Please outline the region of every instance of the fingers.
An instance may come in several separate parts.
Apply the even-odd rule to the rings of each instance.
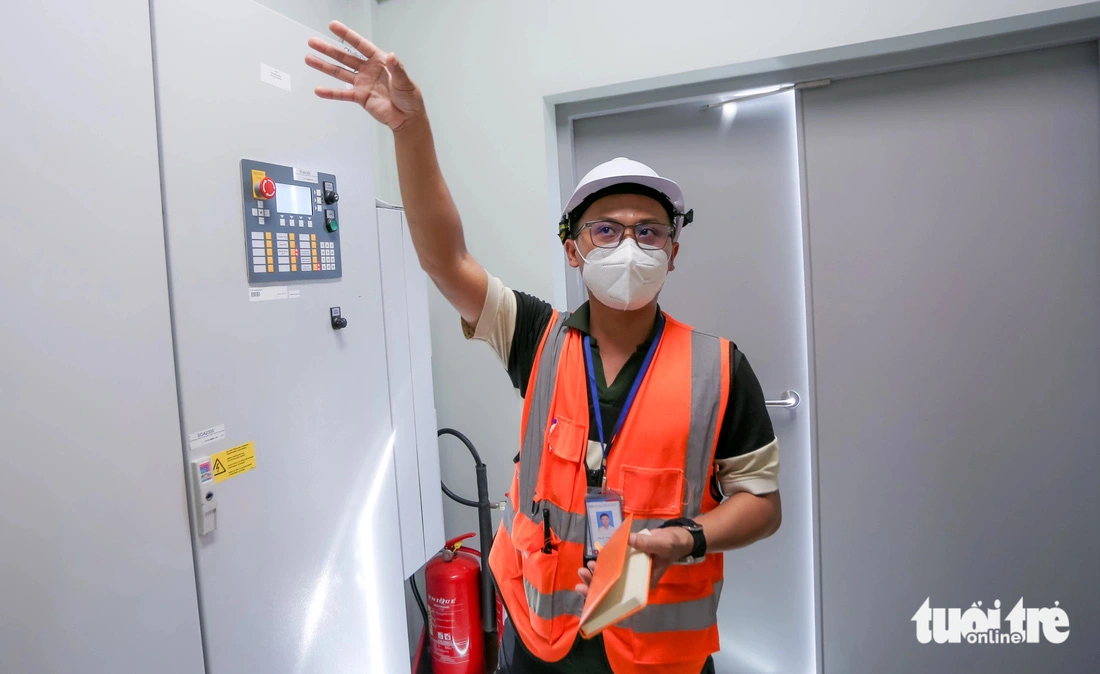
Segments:
[[[369,59],[381,52],[378,48],[368,40],[338,21],[332,21],[329,25],[330,30],[337,36],[356,49],[367,58]]]
[[[311,54],[306,56],[306,64],[315,69],[346,83],[353,83],[355,73],[345,68],[331,62],[323,60]]]
[[[316,37],[311,37],[308,41],[308,45],[316,51],[346,66],[352,70],[361,70],[366,62],[338,46]]]
[[[650,589],[654,589],[658,586],[659,582],[665,573],[667,572],[671,565],[665,562],[653,563],[651,570]]]
[[[632,534],[630,542],[631,547],[643,552],[650,554],[659,554],[667,546],[660,542],[654,540],[655,536],[643,535]]]
[[[589,591],[589,587],[584,584],[579,584],[575,586],[575,591],[583,597],[587,598],[587,595]]]
[[[356,95],[354,90],[350,89],[337,89],[318,87],[315,90],[315,94],[319,97],[324,99],[346,101],[356,102]]]

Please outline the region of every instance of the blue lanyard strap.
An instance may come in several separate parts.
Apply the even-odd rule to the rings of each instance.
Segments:
[[[590,337],[585,335],[583,340],[591,398],[598,433],[603,454],[603,470],[605,470],[607,459],[611,445],[619,432],[633,403],[641,383],[650,365],[662,335],[665,323],[663,313],[658,312],[657,319],[657,329],[639,371],[634,380],[619,416],[613,433],[609,441],[605,442],[605,438],[602,420],[602,411],[599,404],[598,389],[594,369]]]

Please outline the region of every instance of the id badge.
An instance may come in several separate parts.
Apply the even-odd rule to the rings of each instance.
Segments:
[[[607,543],[623,521],[622,508],[622,499],[619,494],[611,490],[591,489],[586,496],[586,544],[585,555],[587,559],[595,559],[599,552]]]

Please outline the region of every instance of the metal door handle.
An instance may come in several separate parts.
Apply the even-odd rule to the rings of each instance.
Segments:
[[[782,392],[780,399],[776,400],[766,400],[765,403],[768,407],[774,407],[788,409],[792,409],[798,406],[800,402],[800,397],[797,392],[790,390]]]

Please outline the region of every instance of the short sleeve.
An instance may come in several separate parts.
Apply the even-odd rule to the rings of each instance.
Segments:
[[[487,342],[504,366],[507,367],[516,321],[517,308],[514,294],[504,286],[499,279],[490,275],[488,281],[486,295],[481,312],[476,325],[471,325],[464,319],[460,319],[465,339]]]
[[[731,344],[731,375],[729,396],[715,454],[718,486],[723,496],[729,496],[739,491],[748,491],[758,495],[777,491],[779,466],[778,445],[760,384],[747,359],[736,347]]]

